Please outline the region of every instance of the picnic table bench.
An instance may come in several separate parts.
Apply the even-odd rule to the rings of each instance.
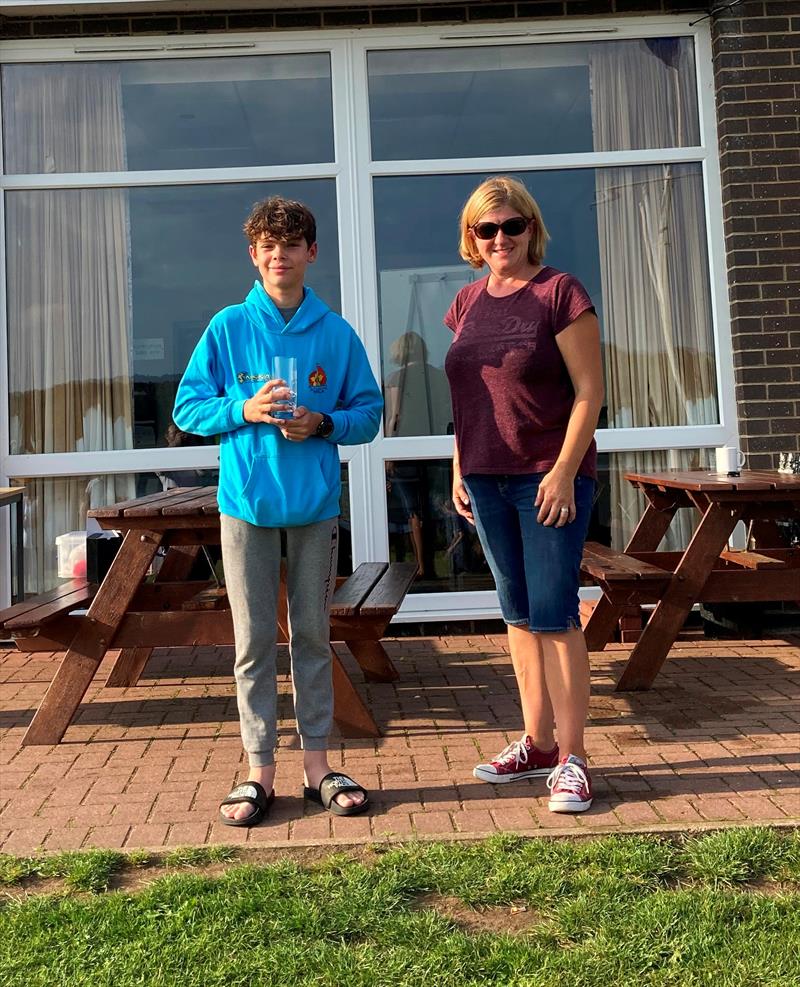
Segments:
[[[234,644],[233,623],[225,589],[213,578],[202,580],[188,578],[205,545],[220,544],[216,488],[178,488],[91,511],[104,529],[124,531],[123,543],[100,586],[73,579],[46,593],[17,604],[0,613],[0,625],[21,651],[66,651],[55,676],[22,741],[23,745],[59,743],[103,658],[109,650],[117,653],[105,685],[112,687],[135,685],[155,647]],[[331,607],[331,642],[345,642],[369,682],[390,682],[399,676],[380,642],[415,577],[416,563],[361,563],[350,576],[338,579]],[[332,671],[334,687],[334,717],[344,736],[380,736],[379,729],[332,645]],[[282,573],[278,612],[278,641],[285,644],[289,637],[285,581]],[[147,576],[159,548],[166,549],[163,563],[152,581]]]
[[[581,568],[582,576],[599,584],[603,594],[584,628],[588,650],[603,650],[626,607],[656,604],[617,684],[617,690],[650,688],[694,603],[800,601],[800,549],[779,545],[776,522],[800,518],[800,478],[771,471],[744,471],[737,477],[705,471],[667,471],[655,473],[628,473],[625,478],[642,491],[648,504],[624,552],[592,542],[586,543]],[[679,508],[694,508],[701,518],[684,552],[657,551],[659,545]],[[762,533],[756,550],[732,550],[726,546],[734,528],[741,519]]]

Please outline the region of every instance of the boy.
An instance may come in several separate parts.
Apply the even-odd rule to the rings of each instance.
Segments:
[[[251,767],[247,782],[236,787],[220,805],[220,819],[225,825],[253,826],[266,815],[274,799],[277,685],[276,680],[276,621],[282,529],[286,537],[290,648],[296,716],[304,754],[305,796],[340,816],[363,812],[369,804],[366,790],[347,776],[332,771],[326,757],[333,705],[329,635],[329,606],[336,575],[340,478],[337,444],[368,443],[378,431],[383,401],[362,345],[351,326],[331,310],[304,283],[306,268],[317,259],[316,222],[306,205],[275,196],[256,204],[244,225],[250,256],[260,275],[243,303],[227,307],[214,316],[192,355],[177,392],[173,418],[180,429],[200,435],[221,435],[219,490],[222,553],[236,641],[235,677],[243,743]],[[297,408],[285,418],[290,390],[270,370],[274,356],[297,358]]]

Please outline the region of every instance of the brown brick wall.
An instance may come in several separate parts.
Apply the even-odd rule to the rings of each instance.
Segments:
[[[740,431],[749,466],[764,467],[775,465],[779,451],[800,451],[800,7],[795,0],[748,0],[715,20],[712,34],[719,124],[724,216]]]
[[[725,233],[728,264],[738,410],[743,445],[752,466],[774,466],[779,451],[800,451],[800,82],[800,17],[796,0],[747,0],[713,19],[712,37],[719,120]],[[359,6],[205,13],[10,18],[0,18],[0,38],[134,35],[233,30],[278,30],[304,28],[460,22],[603,14],[664,13],[707,9],[705,0],[486,0],[470,3],[430,3],[375,7]]]
[[[0,37],[10,38],[137,35],[151,33],[159,34],[336,27],[393,26],[412,24],[460,23],[567,16],[589,16],[615,14],[656,13],[705,10],[705,0],[522,0],[515,2],[500,0],[482,0],[478,2],[408,3],[399,0],[397,6],[344,5],[340,7],[315,7],[313,2],[299,9],[266,9],[225,13],[182,12],[134,15],[128,14],[16,17],[0,17]]]

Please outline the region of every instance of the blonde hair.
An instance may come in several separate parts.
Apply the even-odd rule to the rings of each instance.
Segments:
[[[395,365],[404,366],[414,362],[427,362],[427,347],[423,338],[416,332],[408,331],[394,340],[390,346],[390,358]]]
[[[550,238],[545,226],[539,206],[523,184],[516,179],[506,176],[497,176],[484,181],[471,193],[462,210],[460,218],[459,254],[470,266],[477,269],[483,267],[484,261],[477,249],[471,229],[486,213],[503,206],[514,208],[524,219],[533,220],[534,226],[529,244],[528,255],[530,262],[535,265],[540,264],[544,256],[547,242]]]

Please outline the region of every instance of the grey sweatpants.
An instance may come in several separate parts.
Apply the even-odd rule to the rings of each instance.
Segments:
[[[277,691],[276,668],[277,609],[281,558],[280,529],[255,526],[231,516],[221,515],[221,542],[226,584],[232,612],[236,650],[235,674],[242,740],[251,767],[273,765],[277,736]],[[333,697],[329,627],[329,609],[335,583],[338,547],[338,519],[333,519],[285,529],[287,547],[287,582],[291,664],[296,720],[304,750],[326,750],[332,722]]]

